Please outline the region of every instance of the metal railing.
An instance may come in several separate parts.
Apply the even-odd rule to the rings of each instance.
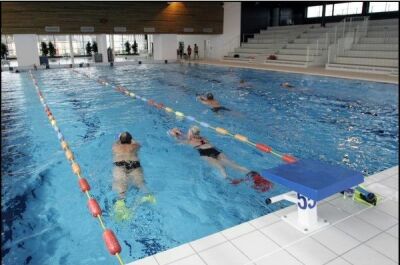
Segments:
[[[337,56],[345,54],[345,51],[350,49],[353,44],[357,44],[361,38],[367,36],[369,21],[369,16],[358,16],[356,17],[348,17],[342,20],[339,24],[335,26],[333,35],[334,37],[332,42],[335,47],[329,46],[327,55],[328,57],[327,63],[329,64],[332,60],[335,61]]]

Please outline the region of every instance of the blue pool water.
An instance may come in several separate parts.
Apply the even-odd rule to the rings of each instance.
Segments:
[[[132,98],[128,97],[68,70],[64,69],[34,72],[46,100],[92,187],[92,192],[103,208],[106,225],[115,231],[123,248],[122,257],[127,262],[188,242],[287,206],[285,203],[269,206],[263,204],[265,197],[286,192],[285,188],[277,185],[267,193],[259,193],[245,185],[233,186],[222,179],[218,172],[201,159],[195,149],[178,144],[165,133],[173,127],[189,128],[191,124]],[[138,94],[155,100],[198,119],[246,136],[255,141],[264,143],[283,153],[290,153],[300,158],[320,159],[332,164],[343,165],[363,172],[365,176],[396,165],[398,160],[398,85],[295,74],[194,65],[169,64],[90,68],[77,70],[123,85]],[[96,220],[88,214],[85,197],[78,188],[76,177],[72,173],[59,144],[57,137],[47,119],[28,74],[2,73],[2,214],[3,218],[2,255],[4,264],[117,264],[116,259],[109,255],[102,240],[101,229]],[[134,218],[127,222],[115,222],[112,205],[115,195],[111,189],[112,175],[112,160],[111,147],[118,133],[129,130],[141,145],[140,157],[148,187],[157,197],[157,205],[143,205],[136,210]],[[228,156],[239,164],[258,171],[278,165],[282,162],[276,157],[261,153],[251,147],[203,128],[202,133]],[[232,111],[217,115],[195,100],[195,94],[210,92]],[[245,79],[253,87],[248,89],[238,87],[239,79]],[[280,88],[279,84],[287,81],[297,86],[291,90]],[[132,202],[138,194],[131,188],[128,201]],[[236,178],[243,177],[239,173],[228,171],[229,176]]]

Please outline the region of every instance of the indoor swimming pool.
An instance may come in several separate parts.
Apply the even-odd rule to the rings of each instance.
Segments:
[[[160,110],[68,69],[32,71],[65,137],[73,150],[85,176],[90,182],[93,194],[104,211],[103,218],[116,234],[122,247],[121,255],[126,263],[208,235],[288,206],[288,202],[265,206],[264,198],[286,192],[284,187],[276,185],[266,193],[256,191],[248,184],[232,185],[222,177],[218,171],[205,162],[193,148],[180,144],[167,134],[167,130],[178,127],[185,131],[195,124]],[[336,165],[343,165],[362,172],[366,176],[398,164],[398,85],[392,84],[246,69],[184,64],[143,64],[125,66],[80,68],[75,70],[125,87],[130,91],[202,121],[248,137],[259,143],[264,143],[283,154],[291,154],[298,158],[318,159]],[[86,199],[77,186],[77,179],[73,174],[53,130],[44,112],[28,72],[18,74],[2,72],[2,212],[3,218],[2,257],[5,264],[118,264],[104,246],[100,228],[87,211]],[[157,200],[157,204],[142,204],[135,211],[133,218],[124,222],[114,220],[113,205],[116,195],[112,188],[112,146],[121,131],[129,131],[142,146],[139,154],[147,185]],[[259,151],[248,145],[201,127],[201,133],[232,160],[252,170],[260,171],[283,163],[279,158]],[[214,112],[197,100],[196,96],[211,92],[229,111]],[[133,188],[129,191],[128,202],[132,204],[139,193]],[[243,174],[228,170],[228,175],[233,178],[242,178]],[[282,82],[289,82],[294,88],[281,88]]]

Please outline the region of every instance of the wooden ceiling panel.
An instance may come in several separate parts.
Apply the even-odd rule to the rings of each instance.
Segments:
[[[223,27],[223,10],[221,2],[169,2],[172,4],[167,4],[167,2],[1,2],[1,29],[3,34],[26,34],[31,33],[42,34],[46,34],[45,26],[59,26],[60,30],[59,34],[67,34],[72,33],[77,34],[81,33],[80,26],[93,26],[96,33],[113,33],[114,27],[126,27],[128,33],[134,33],[139,34],[144,32],[144,27],[154,27],[157,33],[184,33],[182,28],[194,28],[193,34],[202,34],[203,28],[213,28],[213,34],[221,34]]]

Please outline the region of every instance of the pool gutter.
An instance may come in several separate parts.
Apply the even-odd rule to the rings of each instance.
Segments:
[[[320,76],[331,77],[360,80],[378,82],[388,83],[395,84],[399,84],[399,76],[392,76],[385,74],[376,74],[359,72],[347,71],[332,70],[328,70],[323,67],[310,67],[306,68],[283,66],[279,66],[262,64],[241,62],[236,62],[220,60],[201,60],[193,62],[183,61],[181,62],[185,63],[194,63],[218,66],[232,67],[241,68],[262,70],[292,73],[313,75]]]

